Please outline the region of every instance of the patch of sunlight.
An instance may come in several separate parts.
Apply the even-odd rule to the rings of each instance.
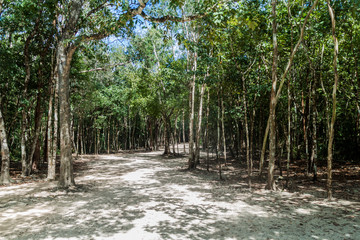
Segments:
[[[98,157],[99,159],[108,160],[128,160],[128,159],[123,157],[111,155],[103,155]]]
[[[299,214],[310,215],[315,212],[316,212],[315,210],[302,208],[299,208],[294,211]]]
[[[121,178],[122,179],[126,181],[135,183],[140,184],[155,184],[160,183],[159,181],[154,179],[153,176],[154,170],[152,169],[139,169],[137,170],[123,175]]]
[[[22,218],[27,216],[34,217],[39,217],[44,215],[45,214],[52,212],[52,208],[47,208],[41,205],[41,206],[34,207],[30,209],[15,209],[17,210],[12,209],[6,210],[2,212],[1,217],[3,219],[7,219],[7,220],[11,219]]]

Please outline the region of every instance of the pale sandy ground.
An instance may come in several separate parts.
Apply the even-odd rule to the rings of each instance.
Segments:
[[[164,158],[161,152],[141,153],[121,153],[112,155],[84,156],[77,161],[84,161],[87,167],[80,171],[76,177],[77,189],[66,191],[57,189],[56,182],[50,183],[44,182],[0,187],[0,239],[117,239],[121,240],[154,239],[278,239],[360,239],[360,203],[337,199],[331,202],[306,194],[259,190],[251,192],[244,188],[234,188],[218,181],[218,176],[214,173],[205,173],[182,171],[187,161],[183,158]]]

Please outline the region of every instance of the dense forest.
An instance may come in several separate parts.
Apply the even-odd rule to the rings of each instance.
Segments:
[[[251,189],[252,179],[266,175],[267,189],[275,190],[279,175],[288,180],[291,173],[289,167],[293,160],[304,159],[299,166],[309,179],[316,181],[320,166],[326,167],[327,185],[327,197],[331,198],[333,164],[359,163],[360,135],[360,80],[359,71],[360,43],[360,3],[352,0],[289,0],[285,1],[271,0],[195,0],[140,0],[136,1],[118,0],[0,0],[0,100],[1,184],[12,183],[10,165],[19,163],[23,178],[37,172],[41,168],[47,168],[47,179],[54,180],[59,171],[59,185],[66,188],[75,185],[73,163],[77,155],[109,153],[134,149],[158,150],[161,146],[165,155],[187,154],[189,171],[201,165],[218,172],[220,177],[230,158],[240,162],[247,172],[247,183]],[[188,143],[188,149],[179,148],[179,143]],[[56,168],[57,155],[60,160],[60,169]]]

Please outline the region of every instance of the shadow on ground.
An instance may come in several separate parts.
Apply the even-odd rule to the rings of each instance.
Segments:
[[[84,156],[78,161],[79,165],[76,180],[78,187],[68,191],[57,189],[55,183],[42,183],[6,188],[0,196],[0,239],[356,239],[360,230],[360,202],[341,200],[329,202],[308,194],[304,194],[258,190],[251,192],[241,184],[235,187],[219,182],[216,172],[193,172],[185,171],[181,168],[187,160],[183,158],[166,158],[159,152],[137,152],[108,155]]]

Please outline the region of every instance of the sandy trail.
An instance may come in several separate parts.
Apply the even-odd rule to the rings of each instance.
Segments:
[[[327,201],[310,195],[282,192],[257,191],[251,192],[243,188],[231,188],[227,185],[218,182],[216,174],[182,171],[181,167],[187,162],[184,158],[164,158],[160,152],[86,156],[80,159],[86,166],[76,176],[77,189],[67,191],[56,189],[56,183],[33,183],[0,188],[0,239],[132,239],[288,239],[360,239],[360,203],[346,200]]]

